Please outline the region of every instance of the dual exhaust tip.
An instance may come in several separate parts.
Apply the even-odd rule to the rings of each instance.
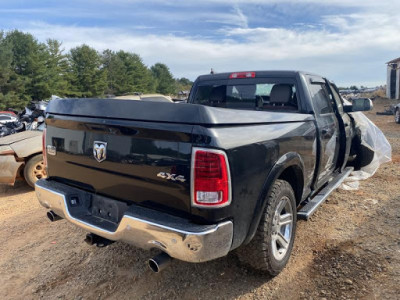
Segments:
[[[152,258],[148,260],[148,265],[151,270],[155,273],[159,273],[163,270],[171,263],[172,259],[167,253],[161,251],[161,253]],[[90,245],[96,245],[99,247],[104,247],[114,242],[94,234],[90,233],[86,235],[85,242]],[[63,219],[52,211],[48,211],[47,214],[48,219],[53,222]]]
[[[163,252],[161,252],[161,253],[154,257],[148,260],[148,265],[151,270],[155,273],[159,273],[160,272],[168,266],[172,260],[172,259],[167,253]],[[91,233],[90,233],[86,235],[85,242],[90,245],[95,245],[98,247],[105,247],[115,242],[110,240],[109,240],[95,234]]]
[[[92,233],[88,233],[90,234],[87,234],[85,239],[84,241],[89,245],[95,245],[98,247],[105,247],[115,242]]]
[[[171,263],[172,259],[167,253],[163,252],[161,252],[161,253],[154,257],[148,260],[148,265],[151,270],[155,273],[159,273],[160,272],[164,269]]]
[[[57,214],[52,211],[48,211],[47,214],[48,219],[52,222],[54,222],[62,219],[63,218],[57,215]]]

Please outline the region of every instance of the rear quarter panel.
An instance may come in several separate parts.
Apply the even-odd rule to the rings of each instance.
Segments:
[[[313,177],[316,160],[316,153],[315,149],[316,137],[314,121],[305,121],[303,122],[294,122],[258,125],[220,127],[214,128],[195,127],[195,137],[194,146],[209,147],[225,150],[229,160],[232,184],[232,204],[228,207],[212,211],[205,209],[192,208],[192,213],[216,220],[227,215],[233,216],[234,222],[234,247],[239,246],[247,236],[250,224],[256,212],[257,202],[265,189],[264,185],[271,170],[278,160],[286,154],[296,152],[300,157],[304,166],[303,173],[305,188],[310,185]]]

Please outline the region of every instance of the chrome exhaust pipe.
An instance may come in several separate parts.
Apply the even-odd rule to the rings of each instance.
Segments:
[[[92,233],[88,233],[85,238],[84,241],[89,245],[95,245],[98,247],[105,247],[115,242],[107,239]]]
[[[148,264],[150,268],[153,272],[158,273],[164,269],[169,265],[172,260],[172,259],[167,253],[163,252],[161,252],[161,253],[154,257],[148,260]]]
[[[48,211],[47,214],[48,219],[52,222],[54,222],[62,219],[63,218],[59,216],[52,211]]]
[[[87,234],[84,240],[88,245],[94,245],[95,243],[95,236],[93,234],[89,233],[90,234]]]

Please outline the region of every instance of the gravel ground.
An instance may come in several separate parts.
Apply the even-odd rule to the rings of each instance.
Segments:
[[[395,124],[392,116],[376,116],[375,111],[383,111],[383,101],[375,102],[376,110],[367,114],[385,133],[393,147],[393,161],[382,166],[372,178],[362,182],[359,191],[335,191],[308,222],[299,220],[294,250],[291,259],[285,270],[275,278],[269,278],[250,271],[239,264],[234,254],[208,263],[192,264],[174,261],[169,268],[158,274],[150,272],[144,262],[154,254],[122,243],[115,243],[105,248],[90,247],[82,241],[86,233],[63,220],[51,224],[45,216],[45,210],[39,206],[33,191],[23,182],[17,183],[15,187],[0,187],[0,299],[398,299],[400,292],[400,194],[399,190],[400,162],[400,125]]]

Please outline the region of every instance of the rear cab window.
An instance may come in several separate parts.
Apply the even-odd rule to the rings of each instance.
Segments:
[[[246,78],[244,79],[234,79],[218,80],[202,81],[198,83],[196,91],[191,103],[209,106],[236,109],[274,111],[286,111],[297,112],[299,108],[295,80],[290,78]]]

